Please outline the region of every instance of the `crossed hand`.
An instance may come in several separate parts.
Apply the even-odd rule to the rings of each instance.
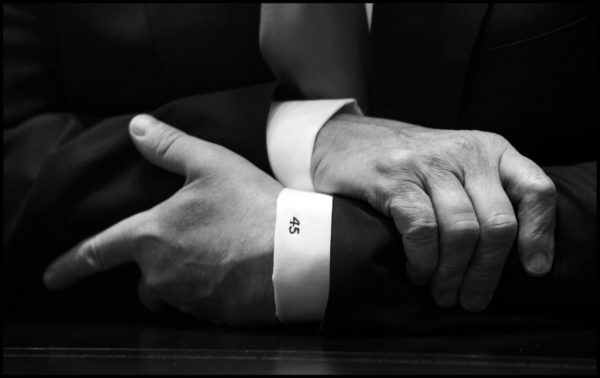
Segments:
[[[535,163],[519,154],[506,140],[495,134],[472,131],[435,130],[385,120],[337,117],[322,129],[316,141],[312,168],[315,187],[318,191],[352,196],[366,201],[384,214],[392,217],[402,237],[408,262],[407,275],[417,284],[430,283],[434,298],[441,307],[452,307],[459,301],[464,309],[478,311],[487,307],[499,280],[509,250],[516,237],[523,266],[531,275],[544,275],[552,266],[556,192],[552,182]],[[278,182],[240,156],[222,147],[188,135],[149,116],[139,115],[130,122],[130,135],[140,154],[159,167],[186,177],[185,185],[167,200],[151,209],[134,215],[83,241],[51,263],[43,278],[49,289],[63,289],[90,275],[133,261],[137,263],[142,273],[139,289],[140,301],[153,312],[169,305],[203,320],[241,326],[276,325],[272,283],[273,243],[277,197],[282,188]]]

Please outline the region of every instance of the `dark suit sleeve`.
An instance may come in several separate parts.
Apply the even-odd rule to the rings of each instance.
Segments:
[[[69,112],[68,108],[55,32],[52,6],[38,5],[4,5],[3,130],[3,255],[5,309],[11,313],[39,315],[59,307],[72,308],[73,299],[81,300],[81,307],[89,306],[99,313],[109,309],[98,307],[98,296],[110,295],[116,297],[114,304],[135,303],[135,281],[129,285],[120,280],[126,274],[115,274],[114,284],[94,282],[71,294],[51,296],[42,286],[41,275],[45,266],[53,259],[79,241],[137,212],[148,209],[166,199],[181,187],[184,179],[157,168],[145,160],[135,148],[128,134],[128,124],[135,113],[103,117],[88,116]],[[157,118],[202,139],[222,145],[247,158],[261,169],[270,171],[266,149],[265,127],[275,83],[266,84],[176,99],[149,112]],[[111,310],[116,314],[127,313],[127,307]],[[121,302],[117,299],[122,291],[128,291]]]
[[[534,278],[527,275],[521,267],[516,246],[512,248],[490,308],[482,313],[469,313],[459,308],[444,310],[434,304],[428,287],[416,287],[408,281],[405,271],[405,259],[401,240],[391,220],[379,215],[367,205],[347,198],[335,197],[333,204],[329,299],[325,316],[321,326],[322,334],[331,336],[362,332],[399,332],[404,333],[479,327],[517,327],[530,324],[587,324],[595,321],[597,296],[596,263],[596,162],[591,162],[572,166],[550,167],[544,169],[555,183],[558,191],[555,262],[551,272],[542,278]]]

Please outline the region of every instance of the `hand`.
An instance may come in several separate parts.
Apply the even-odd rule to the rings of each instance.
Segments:
[[[45,285],[51,289],[60,289],[70,286],[86,276],[100,272],[130,261],[136,262],[141,270],[140,299],[149,308],[156,308],[162,301],[200,319],[233,325],[276,325],[272,280],[273,242],[277,197],[282,188],[280,184],[243,158],[220,146],[200,140],[145,115],[134,117],[130,124],[130,133],[135,145],[145,158],[162,168],[186,177],[185,185],[169,199],[149,210],[136,214],[85,240],[57,259],[48,267],[44,275]]]
[[[500,135],[477,131],[431,129],[394,121],[349,115],[338,115],[328,122],[318,134],[312,158],[311,171],[316,191],[350,196],[366,201],[383,214],[392,217],[402,237],[407,259],[407,275],[416,285],[430,282],[434,299],[441,307],[453,307],[459,302],[467,310],[480,311],[488,306],[498,283],[508,252],[518,234],[518,250],[526,272],[534,276],[544,275],[550,270],[554,256],[554,235],[556,204],[556,191],[553,183],[535,163],[521,155]],[[512,204],[517,208],[516,217]]]

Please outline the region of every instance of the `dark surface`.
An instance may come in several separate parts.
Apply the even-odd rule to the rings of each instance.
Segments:
[[[157,323],[141,324],[112,324],[33,322],[4,322],[3,374],[23,373],[27,374],[126,373],[362,373],[549,373],[596,374],[596,343],[597,335],[595,330],[542,330],[514,332],[505,334],[433,335],[426,336],[328,339],[317,336],[315,329],[306,328],[269,330],[244,330],[184,323],[169,325]]]

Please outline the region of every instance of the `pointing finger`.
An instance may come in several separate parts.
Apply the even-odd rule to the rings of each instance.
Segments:
[[[506,259],[517,234],[517,220],[510,201],[502,187],[497,173],[490,169],[487,174],[466,179],[465,188],[473,204],[480,226],[479,239],[473,255],[461,288],[460,301],[463,308],[472,311],[481,311],[489,305],[500,279]]]
[[[132,241],[144,225],[148,217],[147,212],[141,212],[110,227],[104,231],[81,242],[52,262],[46,269],[43,279],[47,288],[51,290],[59,290],[69,287],[86,277],[102,271],[105,271],[133,260],[135,251],[132,247]]]

